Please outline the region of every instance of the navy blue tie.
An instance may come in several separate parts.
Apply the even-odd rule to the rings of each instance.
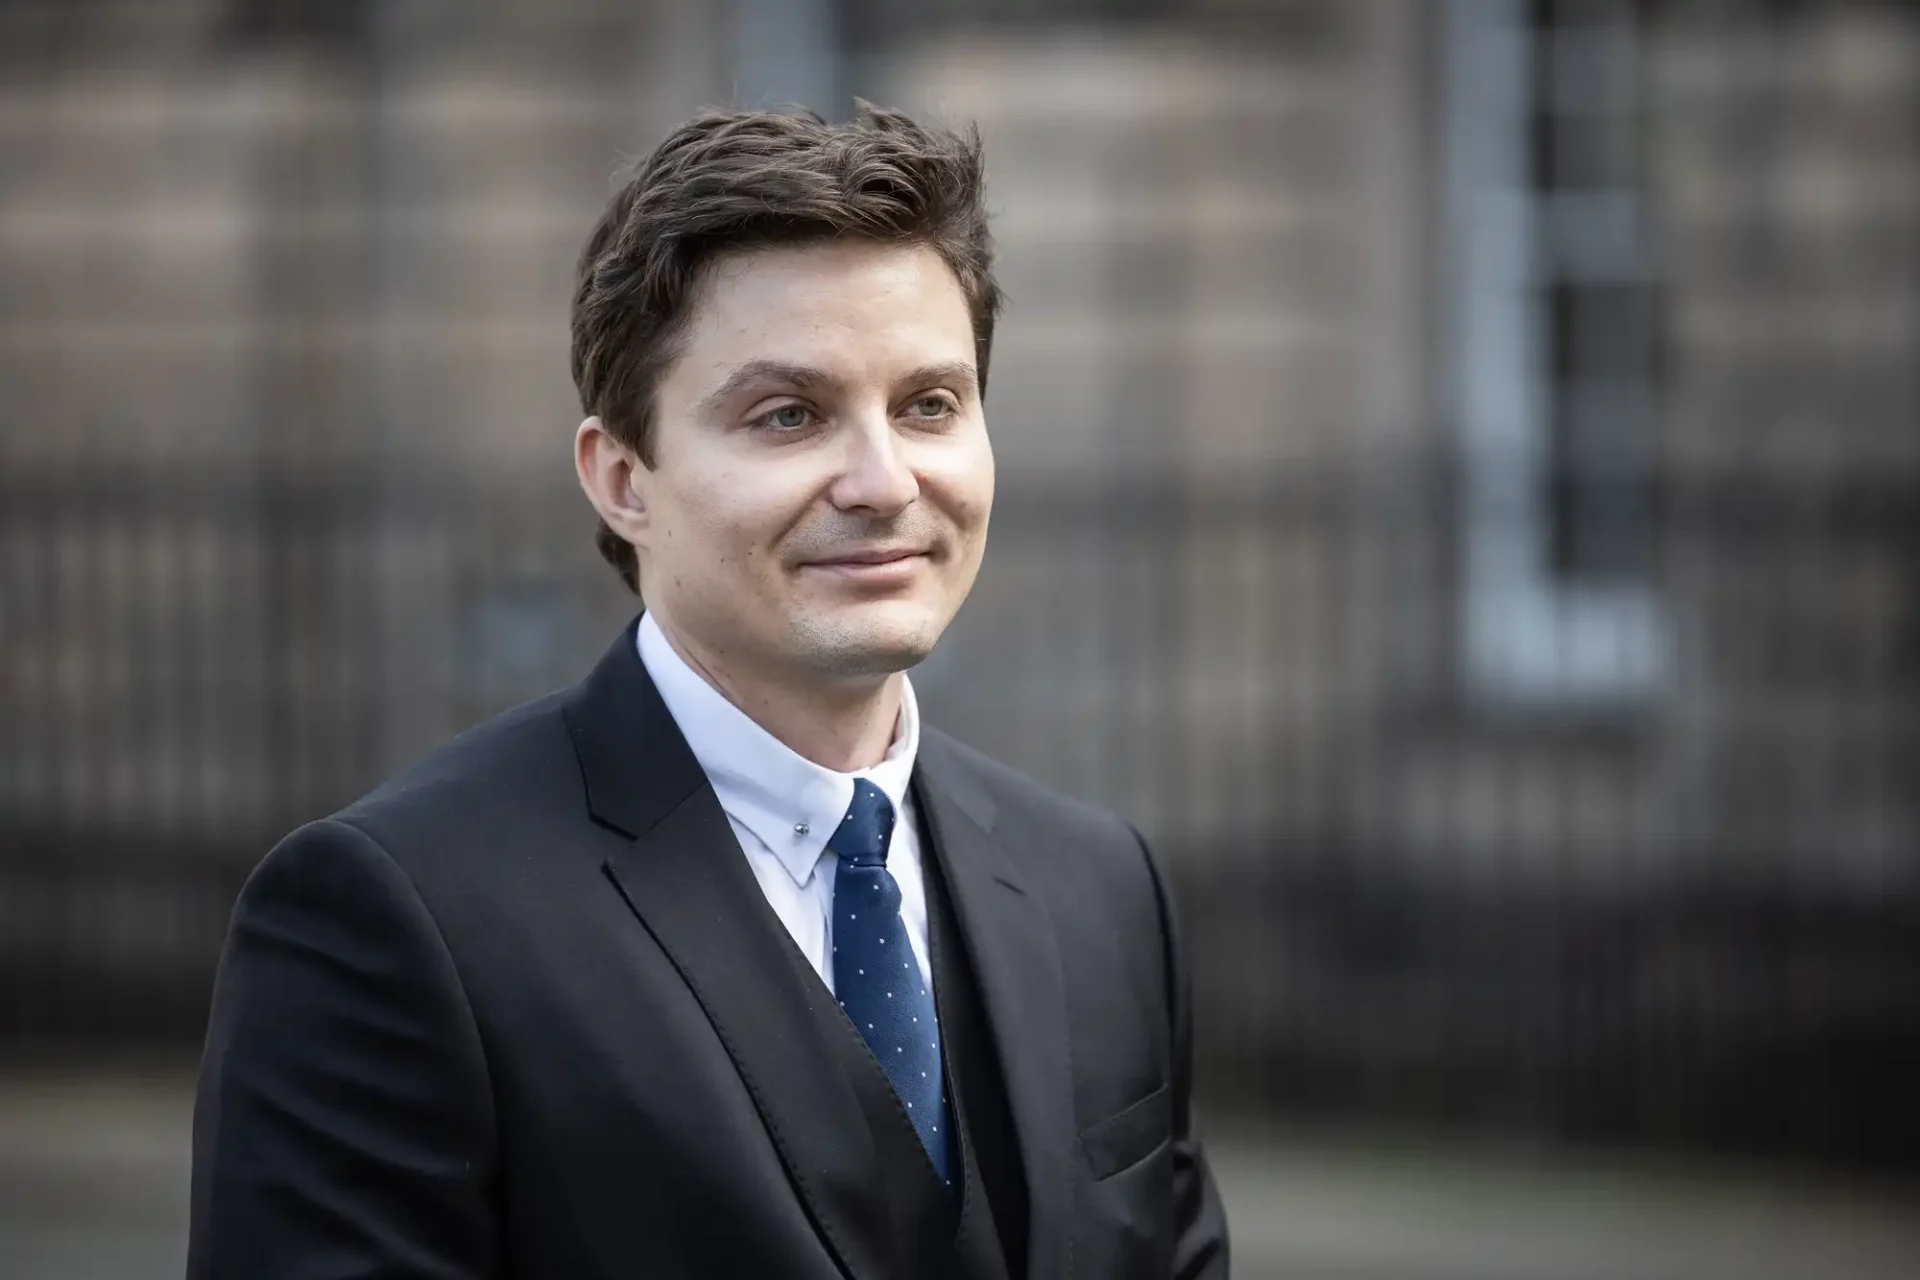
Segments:
[[[837,999],[867,1043],[893,1087],[941,1179],[951,1185],[941,1057],[934,999],[918,968],[900,912],[900,891],[885,862],[896,815],[887,796],[869,781],[858,778],[850,810],[827,845],[839,857],[833,897],[833,972]]]

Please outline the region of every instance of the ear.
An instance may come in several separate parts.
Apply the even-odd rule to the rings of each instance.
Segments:
[[[581,423],[576,433],[574,456],[577,478],[587,498],[605,523],[620,537],[639,549],[645,546],[649,525],[645,495],[648,472],[633,451],[617,439],[597,416],[590,416]]]

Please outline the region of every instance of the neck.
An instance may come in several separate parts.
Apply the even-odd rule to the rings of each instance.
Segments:
[[[686,664],[770,735],[807,760],[838,772],[852,772],[881,763],[894,741],[901,703],[901,674],[895,673],[858,681],[808,682],[753,672],[685,636],[668,619],[655,611],[655,620],[668,643]]]

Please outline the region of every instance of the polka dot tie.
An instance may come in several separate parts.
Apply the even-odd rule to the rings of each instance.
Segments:
[[[891,802],[874,784],[860,778],[850,809],[827,846],[839,857],[833,897],[833,970],[837,999],[881,1065],[941,1178],[951,1186],[942,1066],[934,1001],[917,965],[899,909],[901,900],[898,886],[885,864],[895,816]]]

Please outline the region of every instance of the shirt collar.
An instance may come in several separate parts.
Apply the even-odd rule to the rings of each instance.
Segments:
[[[837,772],[803,758],[755,722],[690,666],[671,645],[649,612],[636,628],[639,655],[687,743],[712,784],[724,811],[760,839],[782,864],[797,885],[805,885],[852,802],[856,779],[866,778],[890,798],[897,814],[902,816],[919,743],[917,703],[910,681],[902,675],[899,716],[887,757],[874,766],[851,773]]]

